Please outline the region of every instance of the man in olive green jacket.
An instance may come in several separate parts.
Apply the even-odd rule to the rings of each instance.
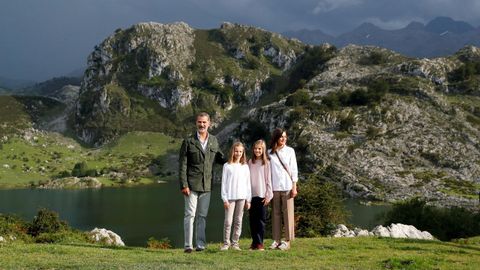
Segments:
[[[196,118],[196,122],[197,132],[191,136],[184,139],[180,150],[179,159],[179,169],[180,187],[181,191],[184,196],[185,205],[184,218],[184,235],[185,239],[184,246],[185,253],[191,253],[193,249],[193,227],[195,222],[196,242],[196,250],[201,251],[205,249],[206,245],[205,226],[206,228],[206,217],[208,213],[212,180],[213,164],[216,163],[222,164],[226,161],[217,141],[216,137],[208,133],[208,129],[210,126],[210,116],[206,113],[199,113]]]

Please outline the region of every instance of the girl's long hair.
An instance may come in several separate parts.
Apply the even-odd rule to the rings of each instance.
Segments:
[[[262,149],[262,154],[260,159],[262,160],[262,165],[263,165],[267,164],[268,160],[268,156],[266,153],[267,149],[266,148],[266,144],[264,140],[257,140],[254,144],[252,148],[252,155],[251,162],[254,163],[256,162],[256,156],[254,151],[256,147],[260,145]]]
[[[230,164],[234,163],[234,151],[235,147],[242,147],[243,149],[243,153],[239,161],[240,164],[245,164],[247,161],[244,144],[238,141],[239,142],[236,142],[231,146],[229,158],[228,163]]]
[[[279,140],[284,132],[286,133],[287,132],[283,129],[281,128],[277,128],[273,131],[270,143],[270,147],[271,151],[272,154],[276,152],[278,147],[277,144]]]

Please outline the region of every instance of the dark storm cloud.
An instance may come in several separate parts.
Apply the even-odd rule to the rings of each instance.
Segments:
[[[202,29],[217,28],[222,22],[227,21],[256,26],[272,31],[280,32],[305,28],[310,29],[320,29],[328,33],[337,35],[350,30],[367,21],[388,29],[403,27],[413,20],[425,23],[437,16],[448,16],[458,20],[467,21],[476,27],[480,25],[480,1],[472,0],[320,0],[133,0],[0,0],[0,76],[6,77],[42,80],[66,74],[86,64],[86,58],[95,45],[119,28],[125,28],[139,22],[150,21],[165,23],[184,21],[193,27]]]

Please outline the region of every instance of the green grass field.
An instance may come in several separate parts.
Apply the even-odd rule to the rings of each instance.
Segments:
[[[98,149],[84,148],[74,140],[55,133],[47,133],[43,132],[33,134],[27,138],[11,138],[5,143],[1,144],[0,159],[0,188],[11,188],[26,187],[31,184],[55,178],[63,171],[71,171],[75,164],[83,161],[87,163],[89,169],[94,169],[100,172],[104,170],[121,172],[137,179],[136,183],[147,183],[160,180],[166,180],[173,174],[175,170],[169,173],[169,168],[176,168],[176,166],[169,166],[172,162],[172,156],[176,154],[180,141],[160,133],[148,132],[134,132],[126,134],[113,143]],[[147,166],[156,158],[166,173],[160,176],[149,173]],[[119,183],[111,181],[106,177],[99,177],[99,180],[107,186],[115,185]]]
[[[241,243],[242,251],[219,251],[220,243],[210,244],[206,251],[189,254],[184,254],[182,249],[156,250],[136,247],[112,248],[81,244],[32,244],[12,243],[0,245],[0,269],[160,269],[477,269],[480,264],[480,238],[466,240],[462,243],[381,238],[326,238],[302,238],[295,240],[290,251],[269,250],[261,251],[247,251],[249,240],[243,239]]]

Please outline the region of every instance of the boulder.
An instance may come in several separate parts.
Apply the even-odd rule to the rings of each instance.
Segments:
[[[372,231],[372,234],[373,232],[374,236],[385,237],[390,237],[390,231],[385,227],[381,225],[377,225]]]
[[[332,232],[331,237],[347,237],[370,236],[398,238],[420,239],[427,240],[433,240],[435,239],[429,232],[425,231],[421,231],[412,226],[413,225],[395,224],[394,223],[389,226],[385,227],[381,225],[376,226],[372,231],[368,231],[360,228],[356,228],[353,230],[349,230],[345,225],[341,224],[337,225],[337,229]]]
[[[125,246],[125,245],[120,236],[112,231],[108,230],[104,228],[98,229],[100,228],[95,228],[90,232],[90,236],[95,242],[99,242],[105,244],[115,246]]]
[[[420,239],[433,240],[434,238],[433,237],[429,232],[425,231],[421,231],[417,229],[413,226],[412,225],[396,224],[391,224],[389,227],[391,237],[396,238],[401,238]]]

